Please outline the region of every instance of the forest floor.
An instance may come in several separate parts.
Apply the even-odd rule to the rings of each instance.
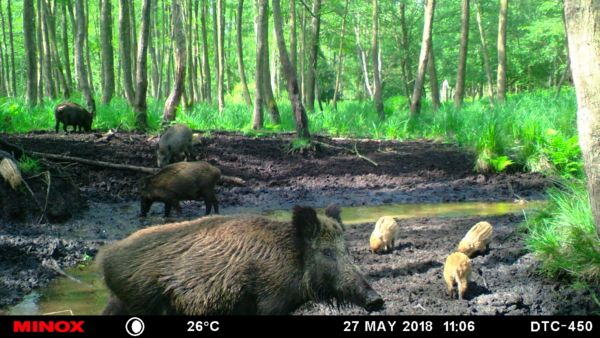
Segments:
[[[485,175],[473,172],[474,155],[449,144],[425,140],[400,142],[352,140],[317,137],[317,149],[304,154],[288,151],[292,136],[249,137],[231,133],[213,132],[198,139],[194,146],[195,156],[219,167],[224,175],[240,177],[246,181],[245,187],[220,186],[217,192],[222,214],[259,213],[274,210],[288,210],[297,204],[322,208],[332,203],[344,206],[475,201],[511,201],[517,196],[526,200],[542,199],[549,182],[541,175],[517,172]],[[481,219],[476,217],[444,217],[401,220],[403,231],[395,251],[386,255],[371,254],[368,250],[368,240],[373,224],[351,225],[346,233],[350,249],[355,259],[386,303],[385,309],[375,314],[545,314],[590,314],[598,309],[586,290],[575,291],[565,283],[547,279],[537,273],[538,262],[525,249],[518,226],[523,220],[523,215],[506,215],[486,218],[495,226],[495,234],[489,252],[473,259],[473,274],[466,300],[449,300],[441,276],[444,261],[471,226]],[[79,189],[84,208],[73,204],[73,218],[63,223],[38,223],[33,215],[20,222],[3,220],[0,226],[0,307],[15,303],[34,288],[44,287],[65,268],[95,254],[101,245],[126,236],[136,230],[149,225],[197,217],[204,214],[202,203],[183,202],[183,214],[176,218],[165,220],[162,216],[162,205],[154,204],[147,219],[139,219],[138,181],[145,174],[66,162],[61,162],[61,173],[68,176]],[[144,134],[119,133],[106,142],[100,134],[74,134],[35,132],[15,135],[0,134],[0,138],[29,151],[52,153],[123,164],[156,167],[155,149],[158,139]],[[354,307],[338,309],[320,305],[309,304],[296,312],[315,314],[364,314],[364,310]],[[376,162],[377,166],[355,155],[355,146],[359,153]]]

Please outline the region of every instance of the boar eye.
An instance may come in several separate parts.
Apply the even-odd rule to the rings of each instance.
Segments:
[[[322,254],[331,259],[335,259],[335,253],[332,249],[328,248],[324,249],[323,248]]]

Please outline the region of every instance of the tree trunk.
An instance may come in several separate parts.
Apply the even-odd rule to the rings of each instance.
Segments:
[[[175,77],[175,84],[168,98],[165,103],[163,114],[163,118],[165,123],[176,120],[176,109],[183,93],[186,68],[185,70],[186,52],[186,39],[184,30],[180,0],[172,0],[172,28],[175,45],[175,66],[176,70]]]
[[[130,10],[129,6],[130,4],[130,0],[120,0],[119,25],[119,48],[120,60],[122,71],[122,81],[125,93],[125,96],[131,105],[134,105],[135,96],[132,76],[133,74],[130,55],[133,47],[131,41]]]
[[[167,50],[165,41],[171,39],[167,37],[167,19],[169,16],[166,4],[166,0],[162,0],[162,8],[161,27],[159,38],[157,38],[157,47],[158,69],[158,93],[157,97],[162,98],[167,89],[163,85],[164,74],[165,64],[165,58],[167,54]],[[158,30],[158,22],[156,25]]]
[[[63,22],[62,20],[63,26],[62,32],[63,52],[64,59],[65,65],[65,70],[66,80],[69,88],[73,88],[73,82],[71,70],[69,47],[68,23],[67,4],[64,0],[62,3],[62,16]]]
[[[357,18],[357,23],[354,28],[358,53],[359,65],[362,69],[365,89],[369,97],[373,98],[374,94],[369,81],[368,67],[367,63],[366,54],[362,48],[360,40],[360,25]]]
[[[128,16],[129,20],[130,30],[129,29],[130,35],[130,39],[132,47],[129,54],[131,62],[132,72],[132,82],[135,78],[135,74],[137,74],[137,68],[136,70],[137,65],[136,61],[137,55],[136,56],[137,48],[137,34],[135,14],[135,1],[130,1]]]
[[[217,20],[217,59],[218,63],[217,72],[217,94],[218,108],[221,113],[224,109],[224,89],[225,69],[224,58],[225,60],[224,49],[224,15],[223,0],[217,0],[217,12],[215,16]]]
[[[263,115],[262,111],[263,103],[263,82],[269,80],[263,78],[265,74],[263,67],[269,66],[265,62],[263,57],[266,46],[264,44],[266,34],[268,34],[267,29],[268,28],[267,23],[268,17],[267,0],[257,0],[256,4],[257,8],[256,23],[255,29],[256,33],[256,67],[255,80],[256,84],[255,97],[253,116],[253,129],[258,130],[263,129]]]
[[[202,36],[203,44],[203,52],[202,63],[204,78],[204,84],[203,88],[204,92],[204,96],[207,102],[210,103],[212,102],[211,87],[211,77],[209,60],[208,49],[207,27],[206,26],[207,7],[206,0],[202,0],[201,19]]]
[[[218,105],[218,96],[219,94],[218,89],[219,73],[220,75],[219,64],[220,66],[218,54],[219,56],[218,33],[219,31],[217,25],[218,18],[217,17],[217,11],[216,0],[211,0],[212,20],[213,29],[212,32],[212,45],[214,48],[213,55],[214,59],[215,79],[215,83],[217,87],[216,97]]]
[[[378,18],[379,14],[378,5],[378,0],[372,0],[372,19],[373,23],[372,36],[372,57],[373,67],[374,89],[374,101],[376,109],[380,119],[383,120],[385,117],[383,106],[382,95],[382,88],[380,76],[379,51],[378,36]]]
[[[289,21],[290,27],[290,60],[295,73],[297,70],[297,56],[296,23],[296,9],[295,0],[289,0],[290,22]]]
[[[87,106],[90,112],[95,113],[95,103],[90,91],[89,84],[88,75],[85,63],[84,52],[85,41],[87,36],[85,28],[84,1],[86,0],[76,0],[76,8],[75,6],[76,14],[76,28],[75,51],[75,62],[78,78],[78,85],[84,97]]]
[[[280,4],[280,0],[272,0],[273,10],[274,27],[278,46],[281,63],[283,67],[287,83],[288,93],[290,101],[292,104],[296,125],[297,138],[308,138],[310,137],[308,125],[308,119],[300,98],[299,88],[296,74],[293,66],[288,56],[285,44],[283,32]]]
[[[343,16],[342,21],[342,29],[340,38],[340,42],[338,52],[338,57],[336,77],[334,89],[334,94],[332,99],[332,103],[333,109],[337,109],[337,100],[341,86],[341,80],[343,67],[344,55],[343,51],[344,41],[346,26],[346,20],[348,12],[349,0],[345,0],[345,7]]]
[[[312,19],[311,30],[310,51],[308,61],[309,62],[305,86],[304,95],[306,103],[306,109],[309,111],[314,111],[315,89],[315,83],[317,75],[317,67],[319,43],[320,27],[320,12],[321,0],[313,0],[312,13],[314,15]]]
[[[9,96],[11,91],[10,80],[10,63],[8,57],[8,50],[6,32],[6,27],[3,10],[0,4],[0,23],[2,26],[2,59],[4,67],[3,66],[4,79],[3,86],[5,89],[7,97]]]
[[[476,18],[478,26],[481,44],[480,45],[481,53],[483,58],[484,66],[488,83],[487,84],[487,90],[491,105],[493,102],[493,80],[487,48],[487,45],[481,17],[481,10],[479,5],[478,0],[474,0],[476,11]]]
[[[411,116],[414,117],[420,113],[421,103],[421,99],[425,74],[425,70],[428,60],[431,36],[433,19],[435,6],[435,0],[427,0],[424,16],[424,25],[421,48],[417,73],[417,77],[415,82],[410,109]]]
[[[306,10],[303,6],[302,8],[301,25],[302,29],[300,29],[300,51],[299,56],[300,58],[299,63],[300,85],[300,96],[303,102],[305,102],[304,92],[305,86],[305,67],[306,45],[305,27],[306,23]]]
[[[401,45],[402,52],[401,67],[404,85],[405,96],[410,100],[411,96],[410,89],[410,77],[411,79],[408,63],[409,48],[408,37],[408,31],[406,26],[405,11],[405,4],[402,0],[399,5],[400,9],[400,21],[402,40],[402,47]]]
[[[136,64],[136,80],[135,99],[133,107],[134,109],[136,121],[136,130],[144,131],[148,128],[147,117],[147,107],[146,100],[148,83],[147,76],[147,53],[149,42],[150,18],[151,8],[152,10],[151,1],[153,0],[143,0],[142,5],[142,12],[140,34],[138,41]]]
[[[237,50],[238,70],[242,87],[244,100],[248,106],[252,106],[252,101],[249,92],[246,79],[243,58],[242,35],[242,28],[243,0],[238,0],[237,14],[236,21],[236,42]]]
[[[465,86],[466,61],[467,57],[469,24],[469,0],[461,0],[461,37],[460,44],[458,65],[456,86],[455,88],[454,105],[456,108],[460,108],[462,104],[464,96]]]
[[[43,50],[42,56],[43,64],[43,72],[44,80],[46,91],[46,96],[47,96],[53,99],[56,97],[56,89],[54,83],[54,78],[52,74],[52,58],[49,41],[48,32],[49,30],[46,17],[44,14],[44,4],[45,0],[38,0],[39,9],[38,7],[40,22],[41,37],[42,39],[41,45]]]
[[[155,99],[160,99],[160,91],[161,85],[159,71],[160,73],[160,64],[162,61],[160,54],[159,42],[161,38],[158,28],[159,27],[158,20],[158,0],[153,3],[153,10],[154,16],[151,21],[150,30],[150,34],[149,53],[151,58],[152,70],[151,76],[152,82],[152,88],[151,92]]]
[[[199,2],[194,0],[194,37],[195,41],[194,56],[194,71],[196,82],[195,89],[196,87],[198,99],[201,101],[205,101],[204,92],[204,77],[200,54],[201,52],[201,44],[199,12]]]
[[[89,29],[88,28],[88,21],[90,20],[91,16],[88,12],[88,1],[84,1],[84,11],[86,20],[85,21],[85,29],[86,35],[84,43],[85,41],[86,60],[88,61],[84,64],[86,64],[89,84],[90,91],[92,96],[95,91],[93,81],[93,74],[91,68],[91,63],[90,50],[88,38],[87,33]],[[97,37],[100,34],[96,34]]]
[[[507,14],[508,0],[500,0],[500,10],[499,15],[498,34],[497,47],[498,53],[497,84],[497,100],[500,102],[504,102],[506,93],[506,22]]]
[[[48,24],[48,28],[49,47],[52,58],[54,60],[54,64],[59,83],[63,90],[62,94],[64,98],[68,98],[70,95],[70,87],[66,79],[64,74],[62,64],[59,55],[57,43],[56,38],[56,34],[54,20],[55,16],[51,14],[50,10],[44,0],[42,3],[44,13],[43,13],[45,22]]]
[[[44,70],[44,59],[45,57],[43,47],[43,36],[42,38],[43,27],[41,11],[39,10],[41,6],[41,0],[37,0],[37,9],[36,14],[38,26],[36,28],[36,46],[38,55],[37,62],[37,81],[38,79],[37,88],[38,98],[40,102],[43,102],[44,96],[44,89],[48,87],[44,87],[44,77],[45,79]]]
[[[30,106],[33,106],[37,104],[37,66],[36,62],[37,56],[36,57],[35,17],[33,0],[24,0],[23,5],[23,22],[29,23],[23,26],[25,49],[27,72],[27,101]]]
[[[435,62],[432,39],[430,39],[429,56],[427,64],[429,78],[431,91],[432,111],[438,111],[440,104],[440,94],[438,84],[437,73],[436,69]]]
[[[112,5],[110,0],[101,0],[101,18],[100,22],[101,28],[101,42],[102,64],[102,76],[103,80],[102,97],[102,103],[107,104],[110,102],[114,93],[114,61],[112,39]]]
[[[265,25],[265,34],[262,35],[264,48],[263,49],[262,63],[264,64],[262,68],[263,72],[263,81],[256,84],[262,86],[261,90],[262,90],[263,101],[267,109],[271,122],[276,125],[280,123],[280,115],[276,101],[274,97],[273,90],[271,83],[270,60],[269,54],[268,27],[268,0],[265,5],[266,17],[264,25]]]
[[[223,49],[226,51],[224,55],[225,56],[224,61],[225,73],[227,81],[227,85],[225,87],[225,92],[229,94],[232,90],[234,85],[234,77],[229,60],[232,60],[231,54],[233,49],[231,47],[233,32],[232,26],[235,21],[235,11],[230,9],[229,14],[229,18],[223,20],[224,24],[223,27],[227,27],[226,26],[228,21],[230,24],[230,28],[228,31],[226,39],[227,41],[227,46]],[[227,8],[225,5],[223,17],[227,14]],[[225,31],[222,35],[225,36]],[[223,28],[224,32],[225,28]]]
[[[186,45],[186,60],[187,64],[186,67],[188,71],[186,75],[187,81],[187,86],[184,85],[184,103],[186,107],[190,107],[194,104],[195,100],[194,78],[193,67],[193,44],[194,42],[192,34],[192,0],[187,0],[185,3],[185,8],[184,15],[185,23]]]
[[[269,72],[270,86],[272,91],[275,95],[279,95],[279,91],[278,84],[279,84],[278,65],[277,48],[270,48],[269,44],[267,44],[269,47],[269,53],[273,53],[266,56],[269,58]],[[273,38],[275,42],[276,40],[275,33],[273,29]]]
[[[16,79],[15,57],[14,53],[14,49],[13,26],[12,17],[11,0],[7,0],[7,10],[9,30],[10,47],[11,59],[11,80],[12,92],[14,96],[17,96]]]
[[[600,5],[597,0],[565,0],[564,7],[573,80],[576,91],[578,108],[577,119],[579,142],[583,156],[589,194],[593,216],[597,231],[600,236],[600,151],[600,136],[598,132],[600,128],[600,25]]]

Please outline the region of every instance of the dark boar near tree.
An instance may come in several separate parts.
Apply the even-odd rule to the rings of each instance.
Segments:
[[[187,126],[183,124],[177,124],[172,126],[161,136],[158,147],[157,154],[157,158],[158,166],[161,168],[169,164],[185,160],[192,160],[192,130]]]
[[[67,126],[73,126],[73,131],[81,131],[85,130],[87,132],[91,131],[93,115],[80,105],[69,102],[64,102],[56,106],[55,111],[55,116],[56,122],[55,129],[57,133],[61,122],[63,125],[63,130],[67,132]]]
[[[203,161],[198,161],[194,162],[180,162],[168,165],[163,168],[157,173],[143,179],[140,189],[141,193],[141,217],[146,216],[151,206],[155,202],[163,202],[165,206],[164,216],[168,217],[173,206],[179,214],[181,211],[179,202],[186,200],[204,200],[206,207],[206,215],[210,214],[212,208],[218,214],[218,202],[215,192],[215,186],[219,181],[221,177],[221,173],[219,169]]]
[[[370,311],[382,308],[384,302],[354,263],[345,243],[342,226],[336,219],[339,215],[332,215],[330,210],[326,216],[318,216],[313,208],[295,206],[291,222],[282,222],[259,216],[244,215],[236,216],[209,216],[192,221],[156,226],[141,230],[103,250],[99,256],[98,261],[111,295],[103,314],[122,315],[262,315],[289,314],[308,301],[359,305]]]

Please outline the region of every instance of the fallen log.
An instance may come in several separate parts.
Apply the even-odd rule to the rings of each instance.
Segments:
[[[106,167],[110,168],[140,172],[145,173],[152,174],[156,173],[159,169],[138,166],[121,164],[117,164],[108,162],[92,160],[82,158],[63,155],[45,153],[35,152],[30,152],[31,154],[51,159],[69,161],[81,163],[96,166]]]
[[[54,154],[35,152],[30,152],[31,154],[50,159],[68,161],[81,163],[93,166],[105,167],[122,170],[128,170],[143,173],[149,174],[153,174],[157,173],[161,169],[138,166],[122,164],[117,164],[109,162],[93,160],[70,156]],[[221,182],[237,186],[245,186],[246,182],[242,179],[237,177],[222,175],[220,180]]]

